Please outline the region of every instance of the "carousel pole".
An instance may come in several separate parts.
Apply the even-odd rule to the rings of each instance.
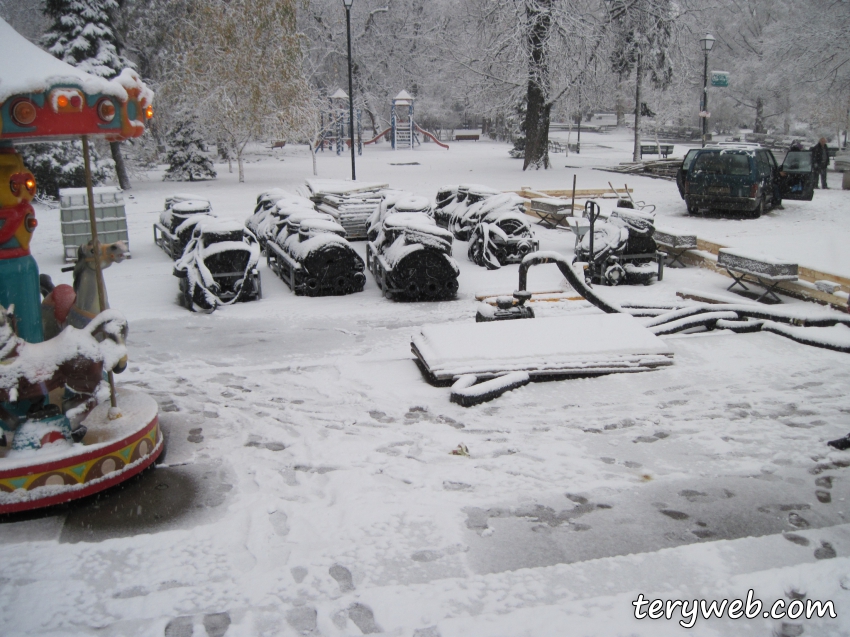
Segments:
[[[82,139],[85,172],[85,176],[89,213],[90,226],[92,238],[92,246],[95,264],[97,293],[101,313],[106,308],[106,301],[105,286],[100,257],[100,244],[97,231],[95,210],[93,198],[93,193],[88,136],[83,134]],[[109,370],[107,374],[110,390],[110,404],[113,409],[117,409],[117,403],[113,371]]]

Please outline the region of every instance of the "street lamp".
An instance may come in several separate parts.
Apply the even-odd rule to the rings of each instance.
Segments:
[[[706,145],[708,113],[708,95],[707,91],[708,69],[708,55],[714,44],[715,39],[712,35],[707,33],[700,41],[704,52],[704,76],[703,93],[701,107],[702,131],[702,148]]]
[[[346,13],[347,38],[348,56],[348,72],[349,94],[349,113],[350,117],[349,124],[350,139],[351,159],[351,178],[353,182],[356,179],[355,168],[355,151],[354,128],[354,115],[353,102],[354,100],[352,74],[350,12],[353,0],[342,0]]]

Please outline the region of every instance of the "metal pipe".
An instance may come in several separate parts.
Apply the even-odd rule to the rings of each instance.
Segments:
[[[707,49],[704,53],[704,76],[702,114],[703,112],[702,121],[702,147],[706,146],[707,128],[708,99],[707,86],[708,56],[708,52]]]
[[[350,15],[350,8],[347,4],[345,7],[346,13],[347,40],[348,54],[348,70],[349,92],[349,114],[350,118],[349,123],[350,142],[351,152],[351,177],[352,181],[356,180],[355,165],[355,151],[353,103],[354,99],[353,92],[352,67],[351,42]]]
[[[92,238],[92,244],[96,276],[96,283],[100,312],[107,309],[106,302],[105,285],[100,258],[100,244],[98,236],[94,203],[88,137],[83,134],[82,139],[86,185],[89,213],[90,226]],[[116,395],[113,371],[109,370],[107,375],[110,388],[110,399],[111,407],[117,407]]]

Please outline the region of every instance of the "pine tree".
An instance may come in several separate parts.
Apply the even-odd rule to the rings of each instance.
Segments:
[[[171,148],[166,159],[170,164],[163,178],[167,181],[194,181],[198,179],[215,179],[216,175],[211,159],[205,154],[207,150],[205,142],[198,130],[195,118],[191,118],[179,122],[169,137],[169,141]]]
[[[20,146],[20,152],[27,167],[35,177],[39,194],[58,198],[60,188],[75,188],[86,187],[85,174],[81,142],[77,141],[64,142],[39,143]],[[95,145],[90,145],[93,185],[98,185],[111,178],[113,174],[110,163],[101,159],[96,151]]]
[[[115,27],[116,15],[119,6],[116,0],[45,0],[44,13],[52,23],[41,42],[51,54],[67,63],[99,77],[114,78],[125,68],[134,66],[121,55]],[[120,148],[120,142],[111,142],[110,146],[121,188],[128,189],[130,185]]]
[[[48,31],[43,38],[43,44],[51,54],[67,63],[99,77],[111,78],[117,75],[125,67],[131,64],[118,53],[118,43],[113,25],[118,5],[115,0],[45,0],[45,13],[52,23]]]

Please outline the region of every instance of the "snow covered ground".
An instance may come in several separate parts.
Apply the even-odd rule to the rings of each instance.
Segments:
[[[210,198],[217,215],[244,221],[258,192],[274,186],[293,190],[312,174],[310,156],[304,147],[254,151],[242,185],[219,164],[219,180],[194,184],[160,182],[161,171],[135,182],[127,207],[133,258],[105,271],[110,303],[130,320],[130,368],[116,380],[155,396],[169,444],[165,464],[99,499],[43,515],[19,516],[0,524],[0,626],[2,635],[221,636],[383,634],[404,637],[587,635],[682,635],[689,632],[673,620],[634,619],[633,599],[745,599],[749,589],[768,607],[780,599],[833,600],[837,619],[698,619],[689,633],[700,635],[848,635],[850,619],[850,452],[834,452],[824,442],[850,433],[850,356],[797,344],[777,335],[714,333],[663,338],[674,352],[674,365],[651,372],[526,385],[492,402],[465,409],[449,402],[449,388],[429,386],[414,363],[409,340],[423,325],[472,322],[479,290],[510,292],[517,286],[517,265],[489,272],[466,260],[466,243],[454,244],[461,273],[458,300],[430,305],[383,300],[370,275],[364,292],[345,297],[298,298],[262,264],[264,300],[223,308],[211,315],[191,314],[179,306],[171,260],[153,244],[151,227],[167,194],[188,191]],[[576,173],[579,189],[622,185],[624,176],[592,169],[628,160],[630,143],[625,134],[583,134],[582,155],[554,156],[552,170],[523,173],[504,145],[480,140],[394,152],[386,145],[366,148],[357,161],[358,177],[430,197],[444,184],[471,182],[508,190],[569,188]],[[635,199],[658,205],[658,224],[731,246],[796,259],[801,264],[847,276],[850,198],[840,190],[817,191],[813,202],[790,202],[757,220],[688,217],[673,182],[629,176]],[[612,301],[671,301],[682,287],[724,295],[730,280],[707,270],[667,269],[662,283],[598,290]],[[58,212],[41,207],[33,250],[42,271],[65,283]],[[351,158],[325,152],[318,157],[319,178],[349,177]],[[531,269],[530,289],[556,289],[565,283],[554,265]],[[585,302],[538,303],[539,317],[597,312]],[[542,249],[572,254],[572,234],[538,228]],[[462,443],[470,456],[450,455]]]

